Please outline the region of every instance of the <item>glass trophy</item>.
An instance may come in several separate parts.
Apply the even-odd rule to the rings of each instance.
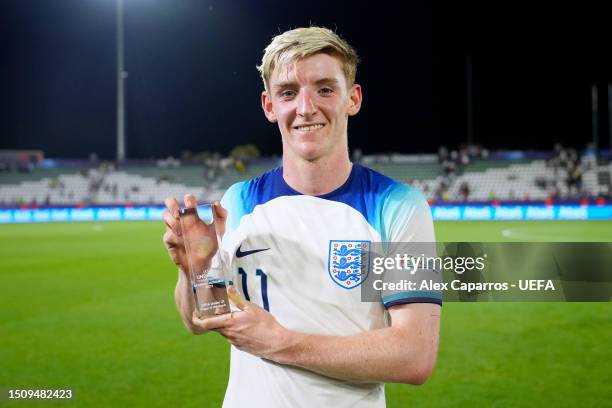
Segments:
[[[218,248],[217,238],[211,204],[204,204],[194,208],[185,208],[180,210],[180,219],[192,287],[195,298],[197,316],[202,319],[231,312],[228,299],[223,271],[219,268],[211,269],[211,261]]]

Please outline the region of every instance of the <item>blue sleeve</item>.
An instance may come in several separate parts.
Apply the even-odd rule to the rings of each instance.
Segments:
[[[245,215],[245,204],[244,191],[247,182],[240,182],[232,185],[225,193],[221,200],[221,204],[228,212],[226,223],[226,233],[233,231],[238,228],[242,216]]]
[[[430,208],[422,193],[405,185],[397,183],[389,187],[382,208],[383,239],[388,243],[387,256],[393,256],[397,253],[402,254],[408,252],[413,256],[418,256],[422,254],[431,257],[436,257],[434,226]],[[395,305],[413,303],[431,303],[442,304],[442,292],[429,290],[395,291],[386,290],[381,293],[383,304],[387,309]],[[417,271],[413,278],[418,282],[425,280],[440,281],[441,272],[422,268]],[[384,280],[388,282],[396,282],[406,277],[406,271],[390,271],[385,274]]]

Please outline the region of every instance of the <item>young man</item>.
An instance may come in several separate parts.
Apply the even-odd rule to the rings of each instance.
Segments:
[[[260,69],[265,89],[261,98],[263,111],[269,121],[278,124],[283,144],[283,165],[255,179],[233,185],[213,208],[218,233],[222,238],[219,250],[212,261],[212,269],[224,268],[227,279],[237,284],[229,289],[231,297],[236,298],[236,289],[246,300],[236,300],[240,311],[204,320],[193,317],[194,303],[186,270],[178,220],[178,203],[173,197],[167,200],[165,245],[180,270],[175,294],[178,309],[187,328],[195,334],[217,331],[232,344],[230,376],[223,407],[381,407],[385,405],[383,382],[422,384],[431,374],[437,355],[441,298],[434,293],[424,296],[422,292],[400,292],[385,296],[377,303],[361,302],[360,286],[363,278],[344,263],[349,258],[359,267],[360,256],[369,243],[384,241],[434,242],[434,231],[429,207],[420,193],[362,166],[352,164],[349,160],[347,130],[348,118],[359,112],[362,100],[361,86],[354,83],[358,58],[352,47],[334,33],[324,28],[312,27],[292,30],[276,36],[265,51]],[[196,206],[193,196],[185,196],[185,206]]]

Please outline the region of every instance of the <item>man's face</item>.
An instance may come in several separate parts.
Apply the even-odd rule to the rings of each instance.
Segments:
[[[305,58],[287,67],[276,67],[269,80],[269,92],[262,92],[262,106],[267,118],[272,122],[277,122],[282,136],[284,157],[312,161],[347,151],[347,126],[348,116],[355,115],[359,110],[361,103],[361,89],[359,85],[354,85],[349,89],[338,58],[320,53]]]

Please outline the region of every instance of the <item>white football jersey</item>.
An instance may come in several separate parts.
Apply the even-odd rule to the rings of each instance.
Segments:
[[[384,293],[379,302],[361,302],[360,286],[364,278],[360,272],[361,256],[371,242],[391,241],[434,242],[434,231],[430,208],[421,193],[363,166],[354,164],[349,178],[342,186],[330,193],[320,196],[306,196],[294,190],[283,180],[281,167],[274,169],[255,179],[235,184],[228,189],[221,202],[228,211],[226,231],[212,269],[223,269],[227,280],[231,280],[246,299],[266,309],[286,328],[304,333],[345,336],[388,326],[387,308],[397,304],[416,302],[442,303],[440,294],[435,292],[410,292]],[[333,379],[301,368],[280,365],[231,347],[230,375],[223,406],[227,408],[348,407],[385,407],[384,385],[380,383],[365,384]]]

